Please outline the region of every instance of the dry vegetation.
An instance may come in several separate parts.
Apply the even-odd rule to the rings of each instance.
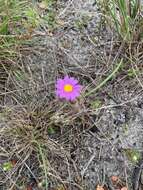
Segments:
[[[22,0],[0,0],[0,190],[98,190],[143,190],[143,184],[141,177],[142,169],[143,105],[143,53],[142,38],[143,30],[142,25],[143,21],[141,1],[137,0],[126,1],[106,0],[79,0],[75,1],[53,0],[34,1]],[[78,79],[84,88],[80,97],[74,103],[58,99],[55,94],[55,84],[57,79],[68,74]]]

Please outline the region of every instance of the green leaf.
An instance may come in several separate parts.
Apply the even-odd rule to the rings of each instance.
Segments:
[[[101,107],[102,101],[97,99],[98,100],[93,101],[91,105],[91,106],[93,109],[97,109],[97,108]]]
[[[4,171],[10,171],[13,167],[12,163],[10,162],[5,162],[2,167]]]
[[[5,21],[0,25],[0,34],[4,35],[8,34],[8,23],[9,22]]]
[[[49,127],[48,130],[48,132],[50,135],[55,134],[55,131],[53,127]]]
[[[140,160],[141,156],[141,154],[138,150],[130,149],[126,149],[124,150],[126,154],[126,155],[131,162],[136,163]]]

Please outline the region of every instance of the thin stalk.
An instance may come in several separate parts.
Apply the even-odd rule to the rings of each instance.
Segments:
[[[46,190],[48,190],[48,176],[47,172],[48,174],[47,170],[47,166],[45,157],[42,149],[41,146],[37,141],[33,140],[32,142],[36,143],[38,145],[39,153],[40,153],[43,165],[45,177],[45,180],[46,184],[45,182]]]
[[[108,75],[108,77],[103,80],[97,87],[90,91],[85,94],[85,97],[89,96],[93,93],[94,93],[107,83],[118,71],[120,68],[123,62],[123,57],[120,62],[110,75]]]

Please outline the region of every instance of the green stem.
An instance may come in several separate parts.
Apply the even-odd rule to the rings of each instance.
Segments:
[[[85,98],[86,97],[92,94],[93,93],[94,93],[103,86],[108,82],[106,81],[109,81],[117,72],[120,68],[123,62],[123,57],[120,62],[110,75],[106,78],[104,78],[106,79],[102,81],[97,87],[90,91],[85,94]]]
[[[48,174],[47,170],[47,166],[45,156],[42,149],[40,144],[35,140],[31,141],[35,143],[38,145],[39,152],[41,156],[43,167],[44,168],[45,180],[46,190],[48,190],[48,176],[47,172]]]

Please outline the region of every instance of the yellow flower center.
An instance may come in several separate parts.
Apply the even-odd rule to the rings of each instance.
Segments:
[[[66,84],[64,87],[64,91],[67,92],[72,92],[73,90],[73,86],[69,84]]]

